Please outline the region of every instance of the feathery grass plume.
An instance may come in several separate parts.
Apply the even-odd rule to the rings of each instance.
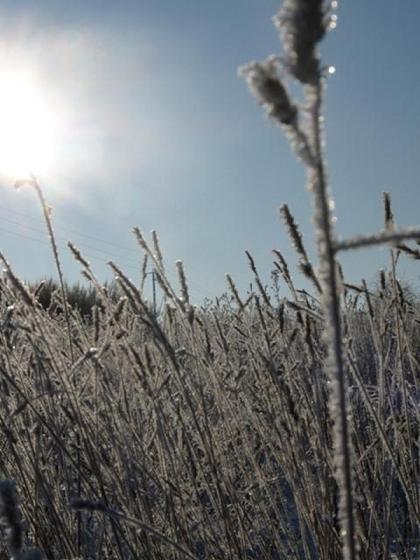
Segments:
[[[394,227],[394,216],[392,211],[391,198],[390,193],[388,192],[383,192],[384,214],[384,218],[385,228],[389,230],[393,229]]]
[[[138,227],[134,227],[133,230],[134,233],[137,241],[142,248],[144,250],[148,253],[150,253],[150,250],[148,245],[141,231]]]
[[[125,286],[129,292],[125,292],[128,297],[128,293],[130,293],[134,299],[140,306],[143,311],[149,312],[147,306],[140,293],[138,289],[134,284],[128,277],[121,269],[121,268],[112,261],[108,261],[107,263],[116,275],[116,279],[122,287]]]
[[[238,306],[241,311],[244,309],[244,304],[242,300],[239,295],[239,293],[235,284],[232,278],[229,274],[226,274],[225,276],[229,287],[234,298]]]
[[[245,79],[251,92],[265,109],[268,116],[272,118],[277,124],[283,127],[292,149],[298,157],[307,164],[315,165],[312,152],[306,136],[299,126],[298,119],[298,111],[296,105],[291,102],[286,87],[279,78],[279,58],[271,54],[264,62],[258,62],[254,61],[244,66],[239,69],[239,75]]]
[[[82,264],[87,270],[90,270],[90,264],[82,255],[80,251],[73,243],[69,241],[67,244],[72,253],[76,260]]]
[[[278,258],[280,265],[280,269],[282,273],[288,281],[291,281],[291,277],[287,262],[284,257],[280,251],[276,249],[272,251],[274,255]]]
[[[59,279],[63,302],[65,319],[67,327],[67,331],[71,361],[74,362],[74,355],[72,338],[71,333],[70,319],[65,284],[58,249],[52,224],[51,215],[52,210],[50,206],[47,205],[42,188],[34,174],[31,174],[30,179],[19,180],[15,182],[15,188],[16,190],[23,186],[27,185],[34,188],[42,208],[44,218],[47,228],[48,234]]]
[[[100,283],[92,269],[90,264],[83,256],[80,251],[70,240],[67,244],[74,257],[84,268],[82,271],[82,273],[89,282],[92,283],[104,303],[105,301],[105,307],[110,308],[109,298],[106,290],[106,286],[104,286]]]
[[[147,269],[148,261],[149,257],[147,253],[145,253],[143,259],[141,271],[141,275],[140,290],[143,293],[146,280],[148,272],[147,273]]]
[[[291,213],[289,208],[287,204],[283,204],[280,208],[280,213],[283,218],[293,245],[301,259],[306,262],[309,260],[306,250],[303,244],[303,240],[297,224],[294,218]]]
[[[287,204],[283,204],[280,208],[280,213],[283,218],[291,240],[293,245],[297,252],[300,260],[300,270],[314,285],[318,293],[323,292],[316,274],[310,261],[303,243],[303,238],[300,232],[297,224]]]
[[[298,295],[291,276],[288,266],[287,262],[283,256],[281,252],[276,249],[272,251],[277,258],[279,262],[275,261],[274,262],[275,267],[280,273],[293,296],[295,300],[298,300]]]
[[[4,255],[0,251],[0,258],[5,266],[5,271],[8,278],[11,284],[20,295],[25,304],[30,307],[34,307],[35,303],[33,297],[20,280],[13,272],[10,265]]]
[[[285,62],[288,72],[304,84],[317,85],[320,70],[320,62],[316,50],[316,46],[323,38],[327,30],[325,14],[325,5],[324,0],[284,0],[282,7],[273,20],[280,33],[286,57]]]
[[[155,254],[156,258],[159,263],[159,264],[163,271],[165,271],[163,258],[160,246],[159,238],[157,232],[154,230],[152,230],[151,235],[152,233],[152,237]]]
[[[176,263],[176,267],[178,275],[178,277],[181,289],[181,296],[184,304],[189,304],[189,292],[184,269],[183,264],[181,260],[177,260]]]
[[[272,305],[269,298],[266,290],[262,284],[259,274],[256,267],[255,262],[252,256],[249,251],[246,250],[245,253],[248,259],[250,266],[251,270],[253,271],[256,283],[259,291],[262,297],[265,304],[271,309]]]
[[[258,62],[254,61],[240,68],[238,73],[246,80],[251,91],[260,103],[265,109],[268,115],[282,125],[290,126],[296,124],[297,120],[297,107],[291,102],[286,88],[279,78],[278,74],[279,66],[279,62],[278,58],[274,56],[270,56],[264,62]]]

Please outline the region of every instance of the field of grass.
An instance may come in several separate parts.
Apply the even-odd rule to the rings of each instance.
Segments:
[[[276,255],[276,269],[292,290],[290,300],[280,299],[274,285],[242,298],[237,293],[226,295],[204,309],[190,306],[187,299],[173,296],[157,319],[138,291],[121,273],[119,280],[124,297],[116,302],[102,293],[89,321],[70,307],[70,320],[73,361],[64,315],[50,315],[11,274],[1,284],[1,343],[0,470],[2,478],[16,480],[29,537],[50,558],[341,558],[338,519],[338,489],[334,477],[331,415],[327,406],[329,383],[325,370],[326,345],[322,337],[325,321],[318,299],[299,291],[293,284],[281,255]],[[363,559],[386,558],[386,552],[409,551],[418,538],[420,304],[415,297],[393,282],[391,273],[382,274],[379,288],[372,293],[364,286],[341,286],[346,373],[350,406],[349,427],[352,445],[357,536]],[[119,516],[102,514],[107,507],[140,521],[140,526]],[[78,499],[88,500],[87,508],[78,512],[68,505]]]
[[[308,172],[308,185],[314,198],[318,266],[311,264],[297,225],[286,204],[280,211],[300,261],[300,270],[313,286],[310,294],[298,288],[281,253],[275,250],[271,285],[264,284],[252,255],[247,254],[255,291],[240,295],[232,278],[227,277],[227,293],[201,307],[191,304],[183,264],[177,263],[179,288],[169,282],[156,233],[149,243],[137,228],[134,233],[166,298],[159,315],[144,298],[142,287],[135,286],[116,264],[111,263],[118,288],[103,287],[77,248],[70,246],[93,290],[85,293],[66,287],[43,194],[35,178],[30,183],[41,201],[60,280],[49,286],[49,298],[19,280],[2,254],[5,271],[0,283],[0,518],[5,531],[0,558],[39,559],[41,549],[48,559],[157,559],[371,560],[420,557],[420,302],[414,290],[401,285],[396,272],[399,258],[420,258],[420,251],[406,241],[420,238],[420,230],[398,230],[394,225],[390,197],[384,195],[384,229],[378,234],[340,242],[336,240],[324,163],[321,122],[324,74],[316,48],[326,29],[320,1],[286,0],[276,22],[283,36],[287,72],[303,84],[306,108],[298,108],[278,75],[280,60],[273,58],[246,66],[241,72],[261,104],[284,131]],[[347,284],[339,264],[339,251],[380,243],[390,243],[390,270],[379,272],[377,287]]]

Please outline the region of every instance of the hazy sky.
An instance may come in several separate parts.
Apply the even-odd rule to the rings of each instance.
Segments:
[[[195,0],[75,0],[71,2],[56,0],[5,0],[0,11],[0,120],[10,123],[0,131],[0,246],[19,275],[32,281],[55,273],[34,192],[12,190],[10,143],[22,141],[40,167],[38,175],[52,208],[60,244],[71,238],[87,256],[101,279],[112,278],[104,262],[114,258],[134,280],[139,276],[141,254],[132,239],[131,228],[136,225],[146,233],[157,229],[169,270],[178,258],[184,261],[194,299],[220,294],[225,288],[224,274],[229,271],[244,291],[252,279],[243,250],[250,250],[267,281],[272,267],[271,249],[281,249],[295,271],[296,259],[278,217],[278,206],[287,201],[298,221],[312,251],[311,204],[302,167],[292,155],[281,131],[267,121],[237,73],[238,65],[282,51],[277,32],[270,20],[282,3],[277,0],[237,0],[202,2]],[[323,62],[336,66],[337,72],[329,81],[326,109],[327,154],[332,188],[336,200],[337,228],[342,236],[375,231],[382,226],[381,192],[391,191],[397,222],[401,225],[420,224],[420,67],[417,56],[420,51],[420,3],[416,0],[371,0],[340,3],[338,28],[322,44]],[[386,249],[353,253],[342,260],[349,280],[374,279],[377,268],[388,263]],[[62,259],[67,279],[77,281],[80,269],[63,248]],[[419,263],[403,265],[401,275],[408,279],[419,279]],[[19,107],[13,84],[22,79],[24,109]],[[33,130],[14,130],[13,119]]]

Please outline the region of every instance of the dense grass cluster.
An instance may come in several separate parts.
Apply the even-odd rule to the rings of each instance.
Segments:
[[[133,231],[144,254],[143,281],[136,287],[116,264],[110,262],[117,288],[102,285],[77,247],[68,245],[90,283],[88,291],[67,288],[63,274],[47,203],[35,177],[17,184],[34,188],[42,207],[58,275],[58,283],[31,289],[17,278],[5,257],[0,253],[5,269],[0,285],[0,478],[0,520],[5,529],[5,547],[14,560],[39,560],[41,548],[49,559],[147,559],[380,560],[420,558],[420,545],[420,303],[414,294],[398,282],[397,265],[400,254],[419,260],[420,251],[406,240],[420,239],[420,229],[396,229],[389,195],[384,194],[385,228],[376,234],[340,241],[336,235],[323,152],[322,107],[326,74],[316,47],[328,29],[336,26],[335,1],[286,0],[275,20],[284,44],[284,56],[250,63],[240,71],[267,114],[282,128],[305,168],[314,203],[315,236],[319,261],[316,267],[311,263],[297,225],[286,204],[280,210],[299,259],[299,267],[312,287],[311,293],[296,288],[283,255],[276,250],[271,286],[261,278],[252,255],[247,253],[255,289],[243,296],[228,275],[229,293],[199,308],[190,303],[186,274],[180,260],[176,265],[180,290],[169,282],[156,233],[149,244],[137,228]],[[346,283],[339,262],[340,250],[390,243],[390,269],[379,274],[377,288]],[[149,264],[164,296],[163,312],[157,313],[144,298],[143,288]],[[286,76],[297,79],[303,87],[303,105],[290,97]],[[289,299],[283,297],[282,283],[290,290]],[[22,516],[28,525],[26,542]]]
[[[296,289],[283,259],[277,252],[275,269],[291,288],[291,300],[280,299],[276,286],[264,287],[251,256],[258,291],[241,298],[230,279],[232,293],[201,309],[175,294],[163,274],[159,278],[168,293],[165,309],[156,319],[141,294],[122,273],[118,280],[125,297],[117,302],[103,291],[96,294],[101,305],[94,307],[91,320],[83,320],[78,310],[70,308],[73,363],[64,315],[51,315],[10,272],[0,284],[2,327],[0,373],[2,392],[0,415],[0,476],[16,480],[30,539],[51,558],[283,558],[340,558],[340,535],[337,520],[337,487],[333,475],[331,420],[327,405],[328,381],[324,372],[323,313],[316,298]],[[383,558],[390,552],[409,553],[418,538],[420,307],[416,298],[392,280],[392,272],[382,274],[378,289],[373,294],[364,286],[341,285],[351,416],[349,420],[354,451],[354,477],[359,544],[362,559]],[[68,507],[74,499],[84,510],[80,512]],[[117,511],[136,519],[141,525],[116,515]]]

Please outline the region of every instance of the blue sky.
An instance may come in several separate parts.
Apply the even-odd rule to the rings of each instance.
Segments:
[[[281,131],[267,121],[237,73],[238,65],[281,51],[281,45],[271,19],[281,5],[281,1],[241,0],[199,2],[191,0],[43,1],[4,1],[0,10],[0,81],[7,83],[9,72],[20,70],[31,79],[55,125],[51,161],[38,175],[51,206],[61,246],[70,238],[85,253],[101,279],[112,278],[104,262],[114,258],[134,280],[138,277],[141,255],[132,239],[131,228],[137,224],[145,233],[157,229],[169,270],[178,258],[184,261],[194,300],[224,292],[224,273],[229,272],[244,291],[252,280],[243,251],[249,249],[267,281],[272,267],[271,249],[281,249],[295,270],[296,259],[278,217],[278,206],[287,201],[300,225],[312,254],[311,201],[304,187],[304,170],[292,155]],[[402,226],[420,223],[419,151],[420,109],[420,68],[416,53],[420,52],[420,4],[416,1],[373,0],[369,2],[340,2],[338,27],[322,44],[322,60],[338,69],[329,82],[326,105],[327,156],[332,189],[336,201],[337,229],[342,236],[375,231],[382,226],[381,192],[385,190],[392,194],[397,222]],[[0,247],[22,279],[33,280],[55,274],[35,194],[27,191],[14,192],[7,164],[0,154]],[[349,281],[374,280],[376,270],[389,262],[385,248],[348,254],[342,260]],[[79,267],[63,248],[62,259],[66,276],[71,282],[80,279]],[[416,282],[419,276],[419,263],[402,263],[401,277]],[[0,107],[8,102],[0,90]]]

